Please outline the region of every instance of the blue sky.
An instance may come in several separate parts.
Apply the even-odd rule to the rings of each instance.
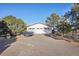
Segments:
[[[3,17],[8,15],[12,15],[18,18],[20,18],[24,20],[24,22],[25,22],[30,25],[31,24],[38,23],[39,22],[43,23],[46,19],[49,15],[50,17],[50,14],[54,12],[54,13],[58,13],[57,14],[62,16],[63,14],[64,16],[64,13],[71,9],[72,4],[70,3],[15,3],[17,4],[13,3],[9,3],[5,4],[7,3],[3,3],[1,4],[0,2],[0,17]]]

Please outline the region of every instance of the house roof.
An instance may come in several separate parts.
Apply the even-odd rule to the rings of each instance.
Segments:
[[[38,24],[42,24],[46,26],[48,26],[46,24],[42,23],[33,23],[35,24],[29,25],[26,27],[32,26]]]

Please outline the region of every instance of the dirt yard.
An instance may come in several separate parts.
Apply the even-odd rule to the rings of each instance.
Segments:
[[[22,36],[14,43],[1,54],[3,56],[79,56],[79,43],[75,42],[70,42],[63,40],[56,40],[50,37],[43,35],[33,35],[35,36],[28,37]]]

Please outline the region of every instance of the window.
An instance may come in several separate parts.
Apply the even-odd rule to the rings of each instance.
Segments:
[[[36,28],[31,28],[34,29]]]
[[[30,27],[29,29],[31,29]]]
[[[40,29],[42,29],[41,27]]]
[[[29,28],[31,30],[36,28]]]
[[[43,28],[46,29],[50,29],[48,28]]]

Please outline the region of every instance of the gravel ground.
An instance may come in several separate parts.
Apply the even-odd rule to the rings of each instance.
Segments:
[[[5,56],[79,56],[79,43],[75,42],[68,42],[64,40],[56,40],[50,37],[49,37],[42,35],[33,35],[35,36],[27,37],[23,36],[20,38],[8,48],[0,55]]]

